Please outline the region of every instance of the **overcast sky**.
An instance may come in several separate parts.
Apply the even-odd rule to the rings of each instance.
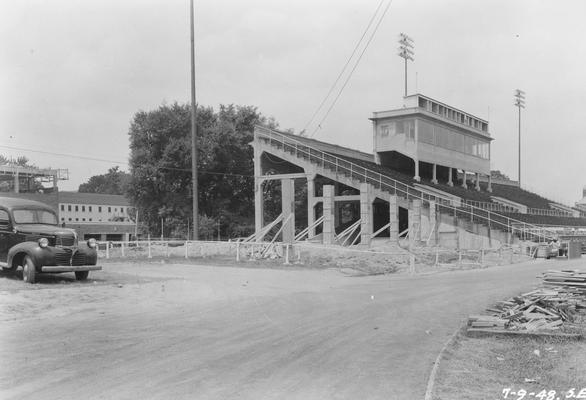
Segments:
[[[354,73],[315,138],[372,152],[371,112],[401,107],[403,92],[403,62],[396,54],[398,33],[405,32],[415,40],[415,62],[409,65],[409,93],[416,91],[488,120],[493,141],[491,167],[517,179],[517,113],[512,95],[517,87],[526,92],[527,104],[522,116],[522,180],[525,187],[569,205],[580,199],[586,180],[586,136],[581,119],[586,103],[586,1],[394,0]],[[0,0],[0,146],[0,154],[11,156],[25,155],[39,167],[69,168],[70,180],[59,185],[64,190],[74,190],[92,175],[101,174],[116,164],[127,170],[129,124],[137,110],[152,110],[164,102],[189,102],[189,0],[56,0],[50,1]],[[347,60],[381,0],[196,0],[196,74],[198,103],[216,108],[220,104],[255,105],[265,116],[273,116],[283,129],[303,130]],[[97,161],[29,151],[69,154],[112,161]],[[307,128],[311,134],[316,128],[315,121]],[[379,17],[389,1],[383,0]]]

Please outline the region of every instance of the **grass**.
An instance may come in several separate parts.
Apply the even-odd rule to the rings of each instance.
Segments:
[[[547,392],[555,390],[560,399],[564,399],[568,390],[575,388],[577,392],[586,387],[586,343],[556,338],[487,337],[483,338],[471,338],[461,335],[447,352],[441,365],[435,385],[434,400],[463,399],[504,399],[503,389],[510,388],[514,393],[522,389],[537,394],[543,390]],[[519,395],[505,397],[511,399],[518,399]],[[528,396],[525,398],[541,398]]]

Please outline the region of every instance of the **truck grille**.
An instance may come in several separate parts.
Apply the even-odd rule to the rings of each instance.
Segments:
[[[75,244],[75,236],[73,235],[61,235],[56,237],[56,240],[55,245],[58,246],[74,246]]]
[[[71,260],[71,265],[74,266],[81,266],[86,264],[86,259],[85,254],[81,253],[76,251],[73,255],[73,256]]]
[[[57,265],[62,266],[67,266],[71,265],[72,251],[71,249],[67,249],[62,248],[58,249],[55,250],[57,250],[55,254],[55,261]]]

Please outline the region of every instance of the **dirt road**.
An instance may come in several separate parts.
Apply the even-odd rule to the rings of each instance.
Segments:
[[[575,267],[584,263],[549,261],[504,267],[418,276],[347,277],[335,270],[280,270],[182,265],[134,264],[109,264],[85,283],[50,278],[31,286],[5,276],[0,276],[0,399],[409,399],[422,398],[433,361],[446,340],[468,314],[483,309],[486,304],[535,285],[537,272],[550,268]]]

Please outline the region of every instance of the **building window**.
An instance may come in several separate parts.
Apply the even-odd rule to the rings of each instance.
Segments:
[[[109,213],[113,212],[111,211],[111,207],[108,207],[108,213]]]
[[[65,207],[62,203],[60,207],[61,211],[65,211]]]
[[[92,212],[92,206],[88,206],[89,213],[90,212]]]
[[[77,205],[75,205],[75,211],[78,212],[79,210],[79,206]]]
[[[79,218],[76,218],[75,221],[79,221]]]
[[[84,218],[82,218],[82,220],[84,223],[86,219]]]
[[[120,209],[121,213],[124,213],[124,209],[122,206]]]
[[[62,216],[61,221],[65,221],[65,217],[64,219]]]
[[[72,210],[72,209],[71,205],[68,205],[68,211],[71,212]]]
[[[89,218],[89,221],[92,222],[92,218]]]
[[[100,205],[98,208],[98,212],[102,213],[100,212],[102,212],[102,208]]]
[[[68,218],[68,221],[72,221],[72,218]]]
[[[85,206],[82,206],[82,212],[85,212]]]

